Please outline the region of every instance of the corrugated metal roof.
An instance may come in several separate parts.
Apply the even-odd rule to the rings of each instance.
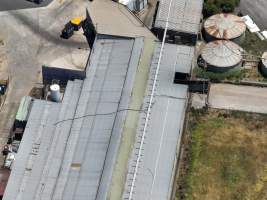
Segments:
[[[178,45],[165,43],[164,49],[163,53],[164,55],[162,59],[161,66],[161,70],[167,69],[170,67],[172,67],[173,68],[175,72],[190,74],[195,50],[195,48],[193,47],[182,45]]]
[[[7,192],[4,197],[4,200],[13,200],[17,198],[23,200],[48,199],[77,200],[100,199],[107,194],[108,188],[112,173],[113,165],[120,142],[120,137],[125,116],[127,111],[120,111],[120,109],[127,109],[136,71],[143,45],[143,39],[102,39],[96,41],[92,53],[87,69],[87,78],[83,81],[76,80],[73,82],[69,80],[62,103],[54,103],[36,100],[33,107],[24,135],[10,180],[9,180]]]
[[[203,0],[174,0],[176,1],[172,1],[172,3],[169,21],[169,25],[168,30],[173,30],[175,31],[188,33],[197,34],[199,30],[201,16],[202,14]],[[169,5],[171,0],[160,0],[158,10],[155,21],[155,23],[154,27],[161,28],[165,29]]]
[[[28,113],[29,113],[32,101],[32,98],[28,96],[24,96],[26,97],[23,97],[20,103],[20,105],[16,115],[16,120],[21,121],[27,121]]]
[[[176,69],[171,65],[167,65],[168,52],[164,52],[158,79],[156,91],[148,127],[145,140],[145,144],[143,147],[141,161],[139,166],[133,193],[133,200],[147,199],[160,200],[166,200],[170,199],[174,170],[177,160],[177,150],[180,144],[181,134],[183,129],[183,125],[187,102],[187,97],[188,85],[183,85],[173,84],[173,77]],[[138,153],[145,118],[145,114],[142,114],[140,118],[139,126],[137,130],[136,141],[128,166],[128,172],[123,198],[128,200]],[[157,64],[161,45],[159,43],[155,50],[154,56],[151,67],[149,83],[153,82],[153,80]],[[144,109],[146,108],[150,98],[151,84],[148,84],[147,90],[147,94],[144,100]]]
[[[214,66],[221,67],[230,67],[239,64],[242,60],[243,49],[238,45],[233,42],[224,40],[216,40],[218,41],[209,42],[203,49],[201,53],[202,58],[209,64]]]
[[[227,14],[223,13],[224,14],[217,14],[210,17],[205,21],[204,26],[206,32],[210,35],[218,39],[233,39],[238,37],[245,33],[246,29],[246,25],[244,21],[239,17],[235,15],[231,14]]]

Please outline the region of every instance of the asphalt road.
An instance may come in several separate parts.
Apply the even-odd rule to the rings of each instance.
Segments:
[[[240,9],[242,14],[245,15],[250,15],[255,22],[262,30],[267,29],[267,11],[266,13],[267,7],[267,0],[241,0],[240,5]]]
[[[40,4],[36,4],[36,3],[25,0],[0,0],[0,11],[15,10],[28,8],[32,8],[45,6],[49,4],[52,0],[45,0]]]

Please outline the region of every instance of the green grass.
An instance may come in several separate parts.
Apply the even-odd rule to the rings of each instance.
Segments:
[[[241,46],[244,50],[250,54],[260,57],[262,56],[263,52],[265,52],[267,49],[267,42],[266,40],[262,41],[255,33],[252,33],[247,30],[246,33],[244,42],[241,45]]]
[[[220,82],[224,80],[226,80],[238,82],[244,78],[245,74],[246,73],[242,70],[231,71],[223,73],[216,73],[207,71],[199,67],[195,67],[193,73],[197,78],[200,78],[209,79],[213,82]]]
[[[183,188],[183,195],[176,193],[177,199],[190,200],[260,200],[267,196],[267,182],[262,182],[262,177],[267,177],[267,172],[265,173],[264,169],[267,165],[267,116],[233,111],[217,111],[215,110],[208,112],[204,110],[191,110],[188,126],[186,134],[190,135],[189,152],[186,156],[187,165],[183,165],[189,170],[180,170],[186,172],[179,177],[178,185]]]

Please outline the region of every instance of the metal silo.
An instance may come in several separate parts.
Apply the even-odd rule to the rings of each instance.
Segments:
[[[217,14],[210,17],[205,21],[204,26],[205,33],[205,37],[207,41],[211,41],[219,39],[230,40],[239,44],[241,44],[245,37],[246,25],[243,20],[239,17],[235,15],[231,14],[227,14],[223,13],[224,14]]]
[[[213,41],[207,44],[206,45],[203,49],[201,53],[201,60],[202,58],[204,64],[203,67],[207,68],[208,71],[217,72],[226,72],[230,70],[236,69],[240,69],[242,65],[242,61],[243,59],[242,55],[243,53],[243,49],[238,45],[230,41],[222,40],[216,40],[218,41]]]
[[[266,77],[267,77],[267,52],[264,52],[262,56],[260,66],[260,70],[263,76]]]

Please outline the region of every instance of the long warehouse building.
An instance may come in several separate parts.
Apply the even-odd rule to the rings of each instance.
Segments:
[[[173,184],[179,152],[180,142],[183,130],[184,121],[188,98],[188,85],[173,84],[175,72],[190,72],[191,70],[194,53],[194,48],[192,47],[169,44],[165,44],[159,71],[156,90],[147,131],[145,134],[144,145],[140,147],[145,121],[145,114],[141,115],[134,148],[128,164],[128,173],[123,196],[123,199],[128,200],[152,199],[155,200],[166,200],[171,199]],[[150,76],[149,81],[153,82],[154,75],[158,64],[158,59],[161,47],[161,43],[157,43],[154,54],[150,71]],[[144,108],[148,106],[151,88],[151,83],[147,88],[146,96],[144,100]],[[137,166],[138,153],[141,148],[141,163]],[[135,183],[132,182],[136,171],[136,179]]]
[[[69,81],[66,88],[62,102],[58,103],[42,100],[34,100],[28,121],[3,199],[8,200],[95,200],[112,199],[116,200],[126,198],[128,189],[125,185],[129,184],[131,169],[127,166],[134,160],[134,156],[126,157],[126,166],[122,165],[118,166],[122,159],[119,155],[125,153],[123,147],[125,143],[124,137],[128,134],[127,130],[132,130],[137,140],[142,126],[142,121],[146,111],[146,104],[156,64],[160,44],[153,39],[137,38],[126,38],[103,35],[96,38],[86,69],[86,79]],[[159,75],[156,97],[150,121],[150,127],[144,150],[144,161],[141,167],[139,176],[144,173],[144,177],[138,177],[135,187],[135,199],[144,199],[148,193],[154,199],[169,200],[171,186],[174,173],[179,145],[187,102],[187,86],[173,84],[174,74],[179,70],[179,66],[183,67],[182,72],[190,71],[194,48],[185,46],[167,45]],[[134,155],[139,140],[126,141],[128,151]],[[121,183],[117,181],[116,173],[125,178]],[[186,59],[187,66],[180,66],[181,59]],[[152,171],[153,176],[147,174],[146,167]],[[138,119],[139,123],[133,123],[133,115]],[[113,188],[119,186],[119,191]]]
[[[197,40],[198,35],[200,28],[200,23],[202,16],[203,0],[159,0],[157,6],[157,12],[154,17],[152,28],[152,32],[161,40],[163,39],[164,31],[167,21],[169,10],[170,5],[170,11],[168,23],[166,42],[178,44],[183,43],[181,44],[195,45]]]

